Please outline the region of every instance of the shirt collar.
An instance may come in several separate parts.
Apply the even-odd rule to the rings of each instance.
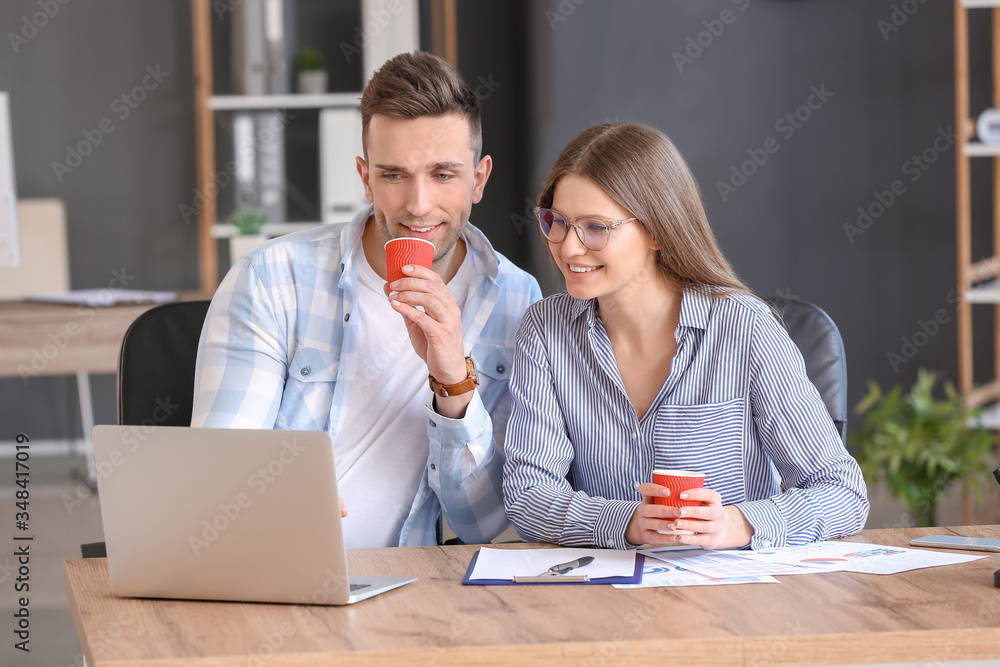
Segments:
[[[680,327],[707,329],[711,300],[705,288],[700,286],[689,286],[683,292],[678,324]],[[570,318],[574,321],[582,315],[586,313],[588,328],[593,326],[597,316],[597,299],[574,299],[571,310]]]

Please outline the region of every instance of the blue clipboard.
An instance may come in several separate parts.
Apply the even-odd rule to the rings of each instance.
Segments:
[[[577,581],[559,581],[557,576],[552,581],[538,582],[515,582],[511,580],[495,579],[485,579],[469,580],[475,566],[480,552],[477,550],[473,557],[462,581],[464,585],[582,585],[597,584],[601,585],[610,584],[634,584],[641,583],[645,556],[636,552],[636,563],[634,573],[630,576],[597,578],[585,582]]]

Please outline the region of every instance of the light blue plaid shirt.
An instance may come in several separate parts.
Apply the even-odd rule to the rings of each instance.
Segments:
[[[354,261],[365,261],[363,253],[352,253],[371,211],[370,207],[348,223],[330,224],[275,239],[238,260],[215,293],[203,330],[197,360],[192,427],[327,430],[335,441],[359,370],[357,309],[358,279]],[[468,223],[462,237],[485,273],[473,279],[462,319],[465,352],[476,360],[480,383],[463,419],[450,419],[435,413],[430,403],[433,395],[428,387],[425,409],[429,454],[422,478],[399,537],[400,547],[437,544],[437,524],[442,508],[452,530],[467,543],[487,542],[507,528],[501,489],[504,435],[512,406],[508,389],[515,333],[524,310],[542,297],[536,280],[495,251],[480,231]]]

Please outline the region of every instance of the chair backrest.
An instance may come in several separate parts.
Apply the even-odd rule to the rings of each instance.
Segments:
[[[145,312],[134,321],[125,334],[119,358],[117,380],[118,406],[118,423],[122,425],[150,424],[172,426],[190,426],[193,405],[195,365],[200,336],[210,300],[171,303],[153,308]]]
[[[812,303],[795,298],[772,297],[765,299],[780,315],[792,341],[797,345],[804,359],[807,375],[817,389],[842,439],[846,438],[847,412],[847,390],[846,357],[842,339],[836,325],[827,313]]]

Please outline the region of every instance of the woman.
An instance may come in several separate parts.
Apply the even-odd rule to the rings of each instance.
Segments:
[[[565,277],[567,290],[530,306],[520,326],[511,381],[513,409],[505,444],[504,492],[507,515],[524,539],[564,544],[626,548],[631,545],[679,542],[708,548],[775,547],[853,534],[862,528],[868,512],[866,489],[857,463],[849,456],[815,387],[808,381],[800,352],[765,304],[752,296],[725,260],[709,227],[694,178],[673,144],[660,132],[638,124],[606,124],[586,130],[564,149],[547,179],[535,212],[552,257]],[[701,505],[677,509],[652,502],[670,491],[651,482],[654,467],[705,472],[705,487],[680,496]],[[576,490],[565,477],[571,471]]]

